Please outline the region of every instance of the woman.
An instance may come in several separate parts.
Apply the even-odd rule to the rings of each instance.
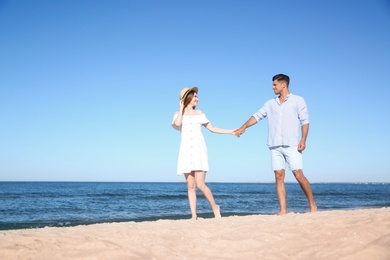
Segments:
[[[193,221],[197,219],[196,206],[196,186],[200,189],[210,204],[214,213],[215,218],[221,218],[220,209],[218,205],[216,204],[211,191],[205,183],[206,174],[209,169],[208,162],[208,157],[206,144],[201,130],[201,126],[205,127],[213,133],[224,134],[230,134],[234,135],[234,130],[227,130],[214,127],[209,121],[201,110],[197,110],[195,109],[198,103],[198,90],[197,86],[192,88],[183,88],[181,91],[179,96],[180,100],[180,110],[175,112],[172,124],[174,128],[181,131],[181,141],[177,167],[177,175],[185,174],[188,190],[188,197]]]

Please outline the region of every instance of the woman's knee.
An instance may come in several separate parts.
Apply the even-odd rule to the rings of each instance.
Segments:
[[[207,187],[205,183],[203,182],[199,183],[197,183],[197,188],[202,191]]]
[[[187,186],[188,190],[194,190],[196,187],[196,183],[194,182],[187,182]]]

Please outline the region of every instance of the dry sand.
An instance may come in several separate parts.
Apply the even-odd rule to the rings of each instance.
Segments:
[[[0,231],[0,259],[365,259],[390,259],[390,208],[372,209],[320,211],[315,213],[290,213],[283,216],[267,215],[233,216],[220,219],[180,220],[162,220],[150,222],[144,222],[108,223],[70,227],[29,229],[20,230]]]

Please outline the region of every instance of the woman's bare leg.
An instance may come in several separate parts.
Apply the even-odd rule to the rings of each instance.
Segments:
[[[215,218],[221,218],[220,209],[218,205],[215,202],[213,195],[211,191],[205,183],[206,172],[202,171],[197,171],[195,177],[197,187],[201,190],[203,194],[210,204],[214,213]]]
[[[192,216],[192,219],[195,220],[197,219],[196,206],[196,189],[195,174],[194,172],[190,172],[192,173],[185,174],[186,182],[187,182],[188,194],[189,203]]]

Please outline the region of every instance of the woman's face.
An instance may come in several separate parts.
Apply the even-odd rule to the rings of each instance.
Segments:
[[[185,97],[184,108],[185,108],[189,106],[189,107],[193,107],[193,108],[197,106],[198,101],[198,97],[196,92],[190,92],[186,98]]]
[[[195,107],[197,106],[198,102],[198,96],[196,92],[194,92],[192,99],[190,103],[190,106]]]

